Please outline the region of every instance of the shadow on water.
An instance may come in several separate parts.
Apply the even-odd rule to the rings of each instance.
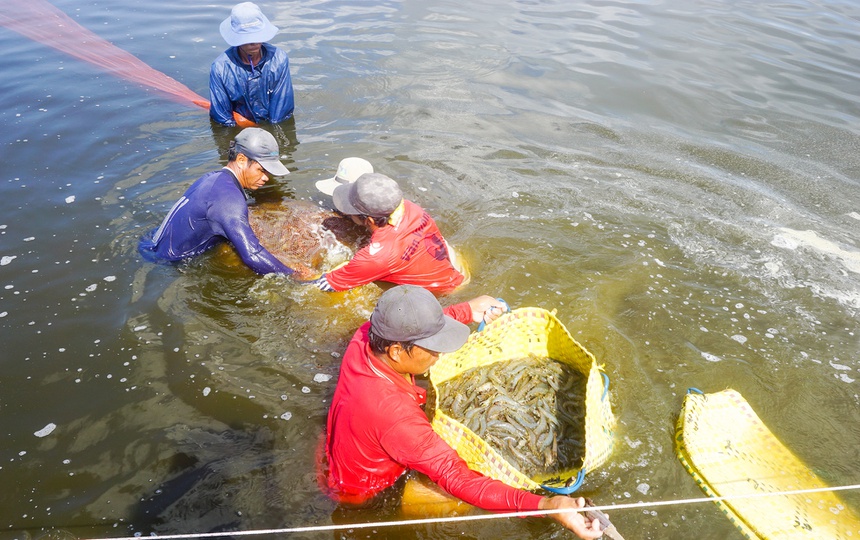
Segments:
[[[274,457],[273,434],[265,430],[246,431],[232,430],[217,432],[205,429],[193,429],[178,427],[175,437],[176,453],[162,466],[166,480],[150,490],[132,510],[132,523],[139,527],[144,524],[149,524],[142,532],[166,533],[179,531],[196,532],[212,532],[242,529],[242,509],[247,507],[247,499],[240,507],[234,503],[251,496],[266,501],[278,501],[281,488],[267,470],[273,467]],[[251,480],[237,482],[236,477],[253,477],[254,490],[248,492],[242,484]]]

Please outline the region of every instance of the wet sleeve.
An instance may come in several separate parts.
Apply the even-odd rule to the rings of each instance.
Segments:
[[[247,207],[244,201],[237,203],[225,201],[211,205],[209,219],[219,223],[225,235],[237,251],[243,262],[258,274],[278,273],[287,274],[292,274],[293,270],[282,263],[261,245],[249,224]]]
[[[209,90],[210,88],[210,117],[217,122],[223,125],[230,126],[235,126],[236,124],[232,114],[232,104],[230,100],[226,85],[230,84],[229,79],[232,75],[220,58],[212,64],[210,71]]]
[[[500,481],[492,479],[470,469],[464,460],[434,431],[422,411],[418,409],[415,414],[403,415],[381,438],[381,444],[393,459],[405,466],[424,474],[450,494],[474,506],[491,511],[522,511],[539,509],[540,496],[530,492],[511,487]]]
[[[467,325],[473,323],[473,315],[471,307],[468,302],[463,302],[443,308],[443,313],[456,320]]]
[[[272,88],[268,114],[271,123],[277,123],[287,119],[293,114],[294,106],[294,94],[289,66],[289,60],[284,52],[282,61],[278,62],[277,69],[273,74],[273,79],[271,82]]]
[[[390,274],[386,258],[370,256],[369,247],[365,246],[357,252],[353,258],[346,264],[326,274],[327,282],[331,288],[337,291],[342,291],[358,287],[386,277]]]

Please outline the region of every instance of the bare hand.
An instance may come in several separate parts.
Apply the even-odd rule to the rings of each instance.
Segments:
[[[294,264],[292,268],[293,272],[292,277],[300,281],[310,281],[320,277],[320,272],[302,264]]]
[[[488,295],[484,295],[473,299],[468,302],[472,310],[472,314],[473,322],[478,323],[484,321],[488,323],[496,319],[508,310],[507,305],[501,301]]]
[[[581,512],[571,512],[565,512],[553,513],[550,516],[582,539],[587,540],[591,540],[599,538],[603,535],[600,525],[599,520],[588,521]],[[555,497],[541,499],[540,510],[571,508],[585,508],[585,502],[583,498],[573,498],[565,496],[553,496]]]

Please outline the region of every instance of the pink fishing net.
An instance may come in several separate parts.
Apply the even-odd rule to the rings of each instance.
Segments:
[[[160,90],[179,102],[190,103],[208,110],[210,102],[176,80],[159,71],[154,69],[131,54],[117,47],[80,25],[60,10],[44,0],[3,0],[3,6],[0,12],[0,24],[30,39],[44,44],[74,57],[88,62],[118,77]]]

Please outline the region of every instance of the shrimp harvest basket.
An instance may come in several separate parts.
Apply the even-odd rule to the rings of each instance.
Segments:
[[[608,377],[602,373],[593,355],[575,340],[553,312],[538,308],[521,308],[506,314],[471,336],[465,345],[456,352],[442,355],[430,371],[430,380],[434,396],[433,429],[476,471],[514,487],[529,490],[543,489],[557,493],[571,493],[580,487],[586,473],[604,464],[612,451],[615,422],[608,396]]]
[[[706,394],[691,388],[686,395],[676,426],[675,443],[678,458],[705,494],[709,496],[747,539],[793,539],[824,538],[838,540],[860,538],[860,517],[810,468],[774,435],[743,396],[733,389]]]

